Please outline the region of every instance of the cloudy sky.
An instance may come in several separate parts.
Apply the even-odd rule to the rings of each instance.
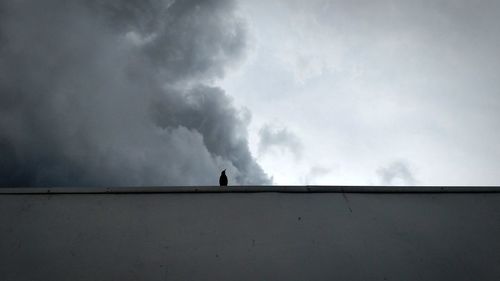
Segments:
[[[216,185],[221,169],[227,169],[231,184],[373,184],[396,185],[500,185],[500,153],[500,3],[496,1],[364,1],[301,1],[163,0],[61,1],[7,0],[0,3],[0,186],[192,185]]]
[[[228,74],[222,83],[227,92],[234,96],[239,105],[248,107],[252,113],[250,128],[250,141],[252,152],[267,173],[273,176],[275,182],[291,184],[399,184],[500,185],[500,17],[500,1],[412,1],[408,0],[358,1],[282,1],[240,1],[238,13],[246,20],[249,36],[248,58],[240,69]]]

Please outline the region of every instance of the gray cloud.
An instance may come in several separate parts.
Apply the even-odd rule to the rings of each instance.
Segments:
[[[377,174],[379,177],[380,184],[385,185],[414,185],[418,183],[414,176],[410,168],[409,164],[403,161],[395,161],[390,164],[384,167],[382,167],[377,170]]]
[[[282,128],[269,125],[264,125],[259,131],[259,135],[260,139],[258,149],[260,153],[265,153],[272,149],[286,149],[290,151],[297,159],[301,158],[303,146],[300,140],[294,133],[290,131],[286,128]]]
[[[321,166],[317,165],[313,165],[309,170],[307,174],[305,175],[303,180],[305,185],[312,185],[317,184],[318,180],[319,179],[331,173],[331,169]]]
[[[245,120],[222,89],[212,86],[212,81],[223,76],[226,69],[243,57],[245,45],[245,27],[233,13],[234,5],[229,1],[48,1],[9,1],[0,3],[0,124],[0,186],[125,185],[179,185],[216,184],[219,169],[226,168],[232,184],[267,184],[271,181],[253,159],[248,149]]]
[[[240,1],[250,29],[258,41],[253,62],[241,70],[240,74],[227,83],[227,89],[238,89],[238,99],[243,100],[256,116],[252,128],[276,118],[294,126],[303,136],[304,152],[302,163],[310,167],[317,163],[340,168],[327,178],[335,183],[350,184],[370,184],[380,163],[389,163],[396,158],[406,159],[419,168],[418,175],[419,184],[434,185],[498,185],[500,164],[500,78],[500,57],[497,52],[500,41],[500,1],[466,1],[460,0],[418,1],[405,0],[357,1],[317,0],[305,1],[289,0],[257,1]],[[294,181],[307,170],[302,166],[290,167],[283,164],[287,159],[263,162],[268,172],[278,174],[285,168],[290,175],[276,180],[281,184]]]

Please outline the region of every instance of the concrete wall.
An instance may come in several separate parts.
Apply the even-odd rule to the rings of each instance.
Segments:
[[[77,194],[32,194],[16,195],[5,192],[0,197],[0,280],[275,280],[500,280],[500,193],[258,193],[165,193]]]

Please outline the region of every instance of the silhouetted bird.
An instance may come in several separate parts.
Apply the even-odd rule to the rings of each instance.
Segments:
[[[221,173],[221,175],[219,179],[219,182],[220,186],[227,186],[228,184],[228,179],[225,173],[225,171],[224,169]]]

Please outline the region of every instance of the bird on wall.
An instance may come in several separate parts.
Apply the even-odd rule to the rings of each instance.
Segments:
[[[227,186],[228,184],[228,179],[225,173],[225,168],[221,173],[219,180],[220,187],[221,186]]]

